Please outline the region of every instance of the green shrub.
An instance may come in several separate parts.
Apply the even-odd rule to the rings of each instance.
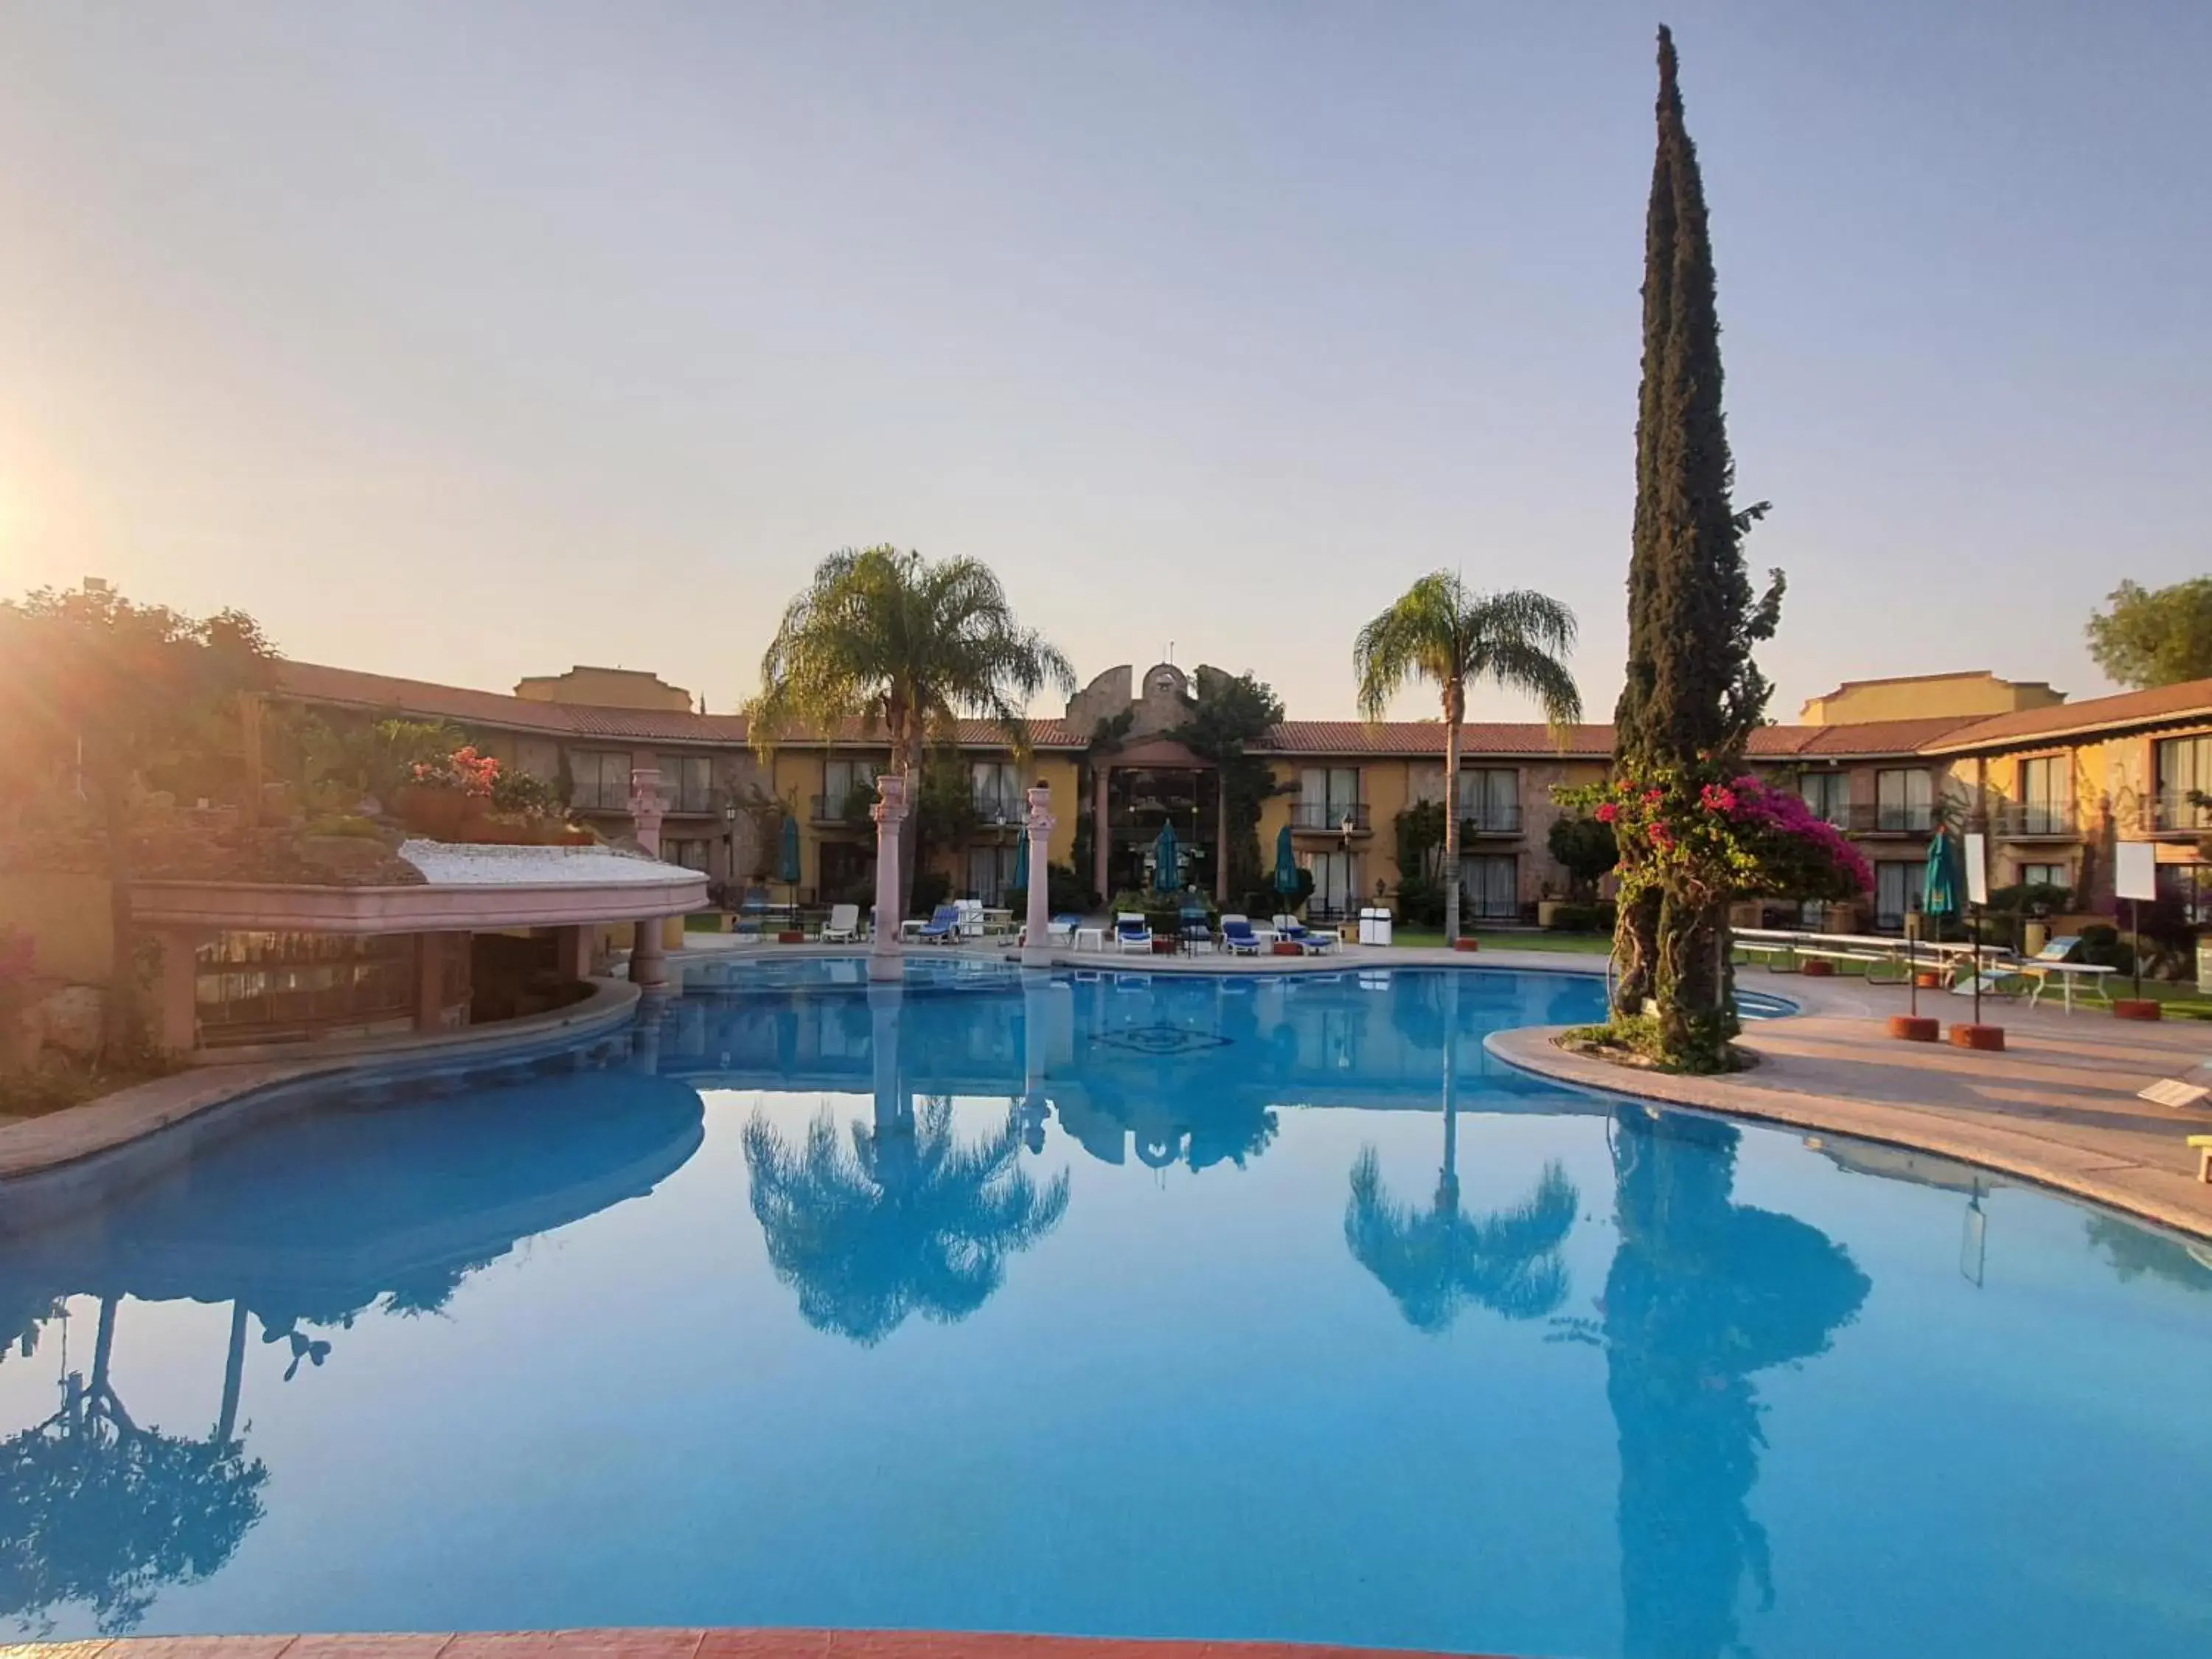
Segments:
[[[303,833],[311,836],[350,837],[382,842],[386,833],[372,820],[355,815],[334,814],[317,817],[307,822]]]
[[[1553,931],[1587,933],[1612,933],[1615,924],[1618,908],[1612,901],[1598,901],[1587,903],[1560,903],[1554,910],[1549,927]]]
[[[2077,959],[2086,964],[2109,966],[2124,974],[2132,973],[2134,968],[2136,953],[2132,944],[2112,926],[2100,923],[2085,926],[2080,933],[2081,944],[2076,953]]]
[[[1048,866],[1048,912],[1053,915],[1088,913],[1095,901],[1095,896],[1070,866],[1055,864]],[[1011,887],[1006,890],[1006,902],[1018,915],[1025,912],[1027,901],[1026,888]]]
[[[1442,883],[1425,877],[1415,876],[1401,879],[1396,895],[1396,919],[1401,925],[1424,929],[1441,927],[1443,920],[1446,895]]]
[[[491,798],[495,811],[531,817],[566,816],[567,800],[555,784],[526,771],[503,768],[493,782]]]

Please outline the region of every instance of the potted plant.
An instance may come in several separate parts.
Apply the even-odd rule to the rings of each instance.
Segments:
[[[437,841],[463,840],[471,830],[489,820],[494,791],[501,770],[497,758],[480,754],[473,745],[462,745],[441,759],[414,763],[411,781],[400,789],[397,806],[408,830]]]

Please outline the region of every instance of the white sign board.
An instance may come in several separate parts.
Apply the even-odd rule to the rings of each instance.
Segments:
[[[1981,832],[1969,832],[1963,836],[1967,902],[1972,905],[1985,906],[1989,902],[1989,893],[1985,836]]]
[[[2150,842],[2123,842],[2117,843],[2115,862],[2115,896],[2123,899],[2154,901],[2157,898],[2154,849]]]

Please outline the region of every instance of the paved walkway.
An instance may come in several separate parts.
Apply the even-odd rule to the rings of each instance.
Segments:
[[[1986,1054],[1888,1038],[1886,1018],[1907,1012],[1905,990],[1741,969],[1743,987],[1790,997],[1803,1011],[1797,1017],[1752,1024],[1742,1041],[1761,1058],[1755,1071],[1723,1078],[1676,1078],[1560,1051],[1547,1029],[1496,1033],[1487,1045],[1501,1059],[1559,1080],[1676,1104],[1926,1150],[2021,1177],[2212,1239],[2212,1186],[2197,1182],[2187,1135],[2212,1133],[2212,1109],[2163,1109],[2135,1097],[2142,1087],[2212,1058],[2212,1028],[2191,1022],[2121,1023],[2100,1010],[2072,1013],[1984,999],[1984,1021],[2006,1029],[2006,1051]],[[1919,1011],[1948,1023],[1972,1018],[1970,999],[1922,991]]]
[[[1414,1652],[1266,1643],[1143,1641],[926,1632],[889,1632],[805,1630],[594,1630],[522,1633],[289,1636],[149,1638],[0,1647],[0,1659],[1425,1659]]]

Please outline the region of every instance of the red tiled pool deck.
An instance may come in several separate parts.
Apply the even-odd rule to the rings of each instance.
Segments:
[[[951,1632],[855,1632],[799,1629],[603,1629],[536,1632],[437,1634],[341,1634],[240,1637],[155,1638],[0,1646],[0,1659],[1449,1659],[1407,1650],[1269,1643],[1103,1639]]]

